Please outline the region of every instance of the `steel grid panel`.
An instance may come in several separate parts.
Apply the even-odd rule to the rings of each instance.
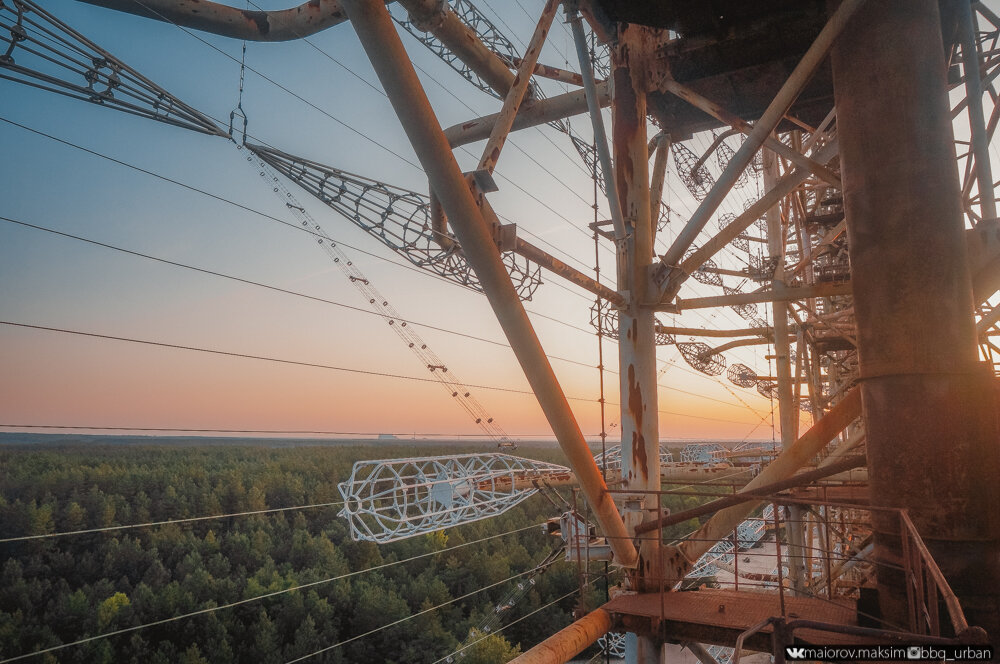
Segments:
[[[695,463],[712,463],[720,460],[722,455],[726,451],[724,447],[717,443],[690,443],[681,450],[680,457],[682,462]]]
[[[691,150],[681,143],[675,143],[672,148],[676,170],[679,177],[692,196],[702,202],[716,182],[708,170],[704,165],[694,169],[699,159]]]
[[[567,467],[505,454],[493,453],[386,460],[368,460],[356,462],[348,479],[337,486],[346,504],[339,514],[348,520],[352,539],[383,543],[395,541],[499,515],[537,492],[536,488],[516,488],[516,480],[535,479],[544,480],[547,476],[569,474]]]
[[[0,2],[0,79],[4,79],[202,133],[228,137],[228,133],[207,116],[186,104],[30,0],[15,0],[11,2]]]
[[[716,376],[720,375],[725,371],[727,364],[726,360],[721,354],[713,353],[711,347],[702,342],[690,341],[676,344],[686,362],[693,368],[708,375]]]
[[[729,366],[726,373],[728,380],[739,387],[750,388],[756,385],[758,378],[757,374],[753,369],[746,365],[741,363],[737,363]]]
[[[727,168],[731,160],[735,156],[735,152],[724,139],[716,149],[716,160],[719,168],[723,171]],[[747,186],[751,181],[751,173],[752,167],[746,167],[740,174],[733,187],[738,189]]]
[[[474,290],[482,292],[478,279],[457,244],[445,249],[439,241],[455,242],[451,236],[438,238],[431,226],[429,197],[421,194],[266,147],[247,144],[247,148],[270,166],[281,173],[318,199],[415,265]],[[541,282],[540,267],[509,251],[501,256],[521,300],[529,300]]]
[[[607,471],[618,472],[621,470],[621,445],[616,445],[609,448],[604,452],[595,456],[595,461],[599,469],[607,469]],[[659,454],[661,464],[673,462],[673,454],[664,443],[660,443]]]

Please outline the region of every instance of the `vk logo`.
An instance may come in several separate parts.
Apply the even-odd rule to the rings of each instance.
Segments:
[[[802,660],[806,659],[806,652],[805,648],[799,647],[786,647],[786,658],[794,660]]]

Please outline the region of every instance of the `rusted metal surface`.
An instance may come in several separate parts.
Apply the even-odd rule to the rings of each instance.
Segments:
[[[583,87],[583,77],[577,73],[541,63],[536,63],[532,69],[532,75],[550,79]],[[497,54],[501,59],[508,63],[508,66],[514,69],[519,69],[523,61],[521,57],[507,58],[501,54]]]
[[[883,0],[866,5],[833,51],[844,196],[851,261],[858,344],[873,505],[905,508],[966,610],[970,622],[1000,634],[1000,482],[1000,458],[995,382],[977,369],[972,290],[968,270],[943,52],[940,46],[939,7],[935,0]],[[883,618],[905,625],[907,600],[903,573],[883,565],[877,576]],[[890,563],[903,559],[898,520],[875,515],[875,557]]]
[[[662,201],[670,142],[669,134],[660,131],[650,143],[654,145],[654,162],[650,187],[650,210],[652,241],[655,245],[655,236],[660,224]]]
[[[657,400],[655,319],[652,311],[637,306],[646,288],[646,275],[653,256],[650,212],[645,93],[648,82],[645,77],[656,36],[644,28],[630,26],[620,28],[618,39],[611,52],[614,101],[612,108],[612,137],[614,156],[614,186],[620,202],[624,235],[618,243],[618,289],[632,294],[630,301],[619,311],[619,355],[621,404],[622,471],[625,488],[646,491],[658,491],[660,484],[659,426]],[[659,542],[643,541],[640,546],[640,565],[635,581],[641,585],[643,577],[658,576]],[[649,513],[656,513],[656,504],[647,494],[643,494],[626,506],[626,518],[641,520]]]
[[[514,76],[500,58],[483,44],[474,31],[463,22],[448,5],[437,0],[401,0],[400,4],[406,9],[415,25],[432,33],[456,56],[460,59],[496,92],[502,97],[506,96],[514,80]]]
[[[611,614],[603,608],[598,608],[511,661],[510,664],[563,664],[608,632],[612,627]]]
[[[685,299],[678,299],[675,304],[662,305],[678,311],[705,308],[778,301],[795,301],[818,297],[828,297],[842,295],[849,295],[853,293],[853,285],[849,283],[823,283],[812,286],[804,286],[777,288],[771,290],[747,293],[736,293],[727,295]]]
[[[512,125],[531,82],[532,72],[539,56],[559,4],[559,0],[547,0],[509,91],[505,97],[502,108],[493,127],[488,141],[478,166],[478,170],[492,173],[496,165]]]
[[[599,97],[580,17],[577,12],[570,10],[567,17],[573,36],[579,64],[582,74],[587,105],[594,135],[594,144],[604,181],[604,185],[616,239],[620,240],[624,238],[627,232],[624,225],[619,191],[614,182],[614,170],[609,151]]]
[[[576,90],[565,94],[526,103],[514,120],[511,130],[515,131],[574,116],[586,112],[588,108],[585,90]],[[469,120],[452,126],[445,130],[445,134],[450,144],[455,147],[486,139],[490,136],[499,114],[497,113]],[[607,81],[597,84],[597,101],[602,108],[610,105],[610,87]]]
[[[345,0],[345,8],[398,117],[470,263],[476,271],[487,297],[539,403],[573,470],[604,534],[608,536],[617,562],[629,568],[637,563],[638,553],[627,534],[621,517],[610,495],[545,353],[517,296],[480,207],[462,174],[384,5],[376,0]]]
[[[625,299],[618,293],[541,249],[518,237],[515,243],[514,251],[563,278],[618,306],[625,305]]]
[[[303,38],[344,22],[346,15],[339,0],[310,0],[290,9],[267,11],[255,11],[233,7],[207,0],[128,0],[79,0],[85,3],[154,19],[241,40],[273,42],[293,40]]]
[[[866,0],[843,0],[775,97],[717,180],[709,195],[704,199],[663,257],[664,264],[670,270],[679,263],[711,216],[717,209],[769,135],[774,131],[804,87],[826,57],[830,49],[850,18]]]
[[[663,611],[663,620],[658,631],[673,640],[689,641],[728,646],[732,646],[741,633],[767,619],[780,614],[779,597],[774,593],[704,588],[696,591],[670,592],[661,606],[659,593],[648,593],[618,596],[603,606],[627,627],[652,632]],[[856,625],[856,609],[852,601],[832,601],[825,598],[786,597],[787,611],[799,617],[832,624]],[[744,645],[749,649],[767,651],[771,648],[770,628],[763,628],[756,638],[748,638]],[[803,631],[799,637],[821,643],[847,643],[848,639],[825,633]]]

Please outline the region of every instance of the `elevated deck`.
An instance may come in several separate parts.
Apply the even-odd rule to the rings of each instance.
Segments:
[[[779,595],[775,592],[736,591],[731,589],[703,589],[694,591],[668,592],[663,595],[652,593],[619,596],[604,605],[627,629],[649,634],[655,634],[674,642],[695,641],[700,643],[733,646],[739,635],[770,617],[782,615]],[[857,626],[856,606],[853,601],[833,601],[823,598],[791,597],[787,592],[784,599],[786,618],[811,620],[838,625]],[[809,629],[795,630],[796,642],[830,644],[860,643],[860,637]],[[745,647],[754,650],[771,650],[772,627],[768,626],[745,640]]]

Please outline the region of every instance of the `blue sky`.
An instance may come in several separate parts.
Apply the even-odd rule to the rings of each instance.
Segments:
[[[477,433],[477,426],[435,385],[146,347],[0,326],[0,423],[207,428]],[[0,222],[0,319],[413,376],[426,374],[383,322],[370,315],[257,289]],[[365,303],[313,241],[281,224],[0,122],[2,215],[153,255],[362,307]],[[247,64],[323,110],[311,107],[254,73],[247,71],[243,104],[251,135],[283,150],[423,193],[427,186],[423,173],[375,143],[417,162],[349,24],[340,25],[303,42],[248,45]],[[231,142],[0,80],[0,116],[275,216],[295,222]],[[152,80],[206,114],[223,119],[237,103],[241,43],[67,0],[51,0],[45,8]],[[518,133],[503,151],[493,205],[501,214],[577,259],[578,269],[593,269],[594,249],[585,227],[592,219],[593,186],[565,136],[545,127]],[[400,259],[364,233],[294,188],[299,199],[334,238],[390,261],[354,253],[356,263],[406,318],[502,342],[501,332],[484,297],[397,266]],[[659,352],[668,367],[661,379],[661,431],[664,437],[770,438],[770,403],[756,394],[692,372],[669,346]],[[596,366],[596,340],[588,323],[590,296],[547,275],[529,310],[559,319],[568,326],[533,315],[539,336],[549,353]],[[402,36],[443,126],[498,110],[499,102],[475,89],[409,36]],[[428,342],[467,383],[527,389],[510,349],[422,328]],[[530,396],[478,389],[478,398],[512,435],[548,434],[544,420]],[[553,364],[569,395],[598,398],[597,370],[557,360]],[[494,3],[513,34],[527,41],[538,6]],[[672,168],[665,200],[679,215],[664,234],[668,239],[695,207]],[[570,69],[571,41],[559,18],[541,60]],[[686,315],[677,322],[690,326],[741,327],[746,323],[726,310]],[[586,435],[600,431],[596,402],[573,402]],[[729,354],[767,374],[766,346]],[[464,169],[477,162],[482,143],[456,153]],[[724,208],[738,213],[751,195],[751,186]],[[613,256],[606,245],[600,256],[606,274],[612,274]],[[589,122],[576,118],[573,127],[589,139]],[[608,375],[609,400],[616,401],[617,376]],[[718,293],[694,282],[688,295]],[[616,346],[605,347],[608,367],[615,368]],[[564,89],[548,80],[542,85],[550,96]],[[694,145],[705,148],[712,137],[701,136]],[[495,17],[490,5],[479,3],[486,14]]]

